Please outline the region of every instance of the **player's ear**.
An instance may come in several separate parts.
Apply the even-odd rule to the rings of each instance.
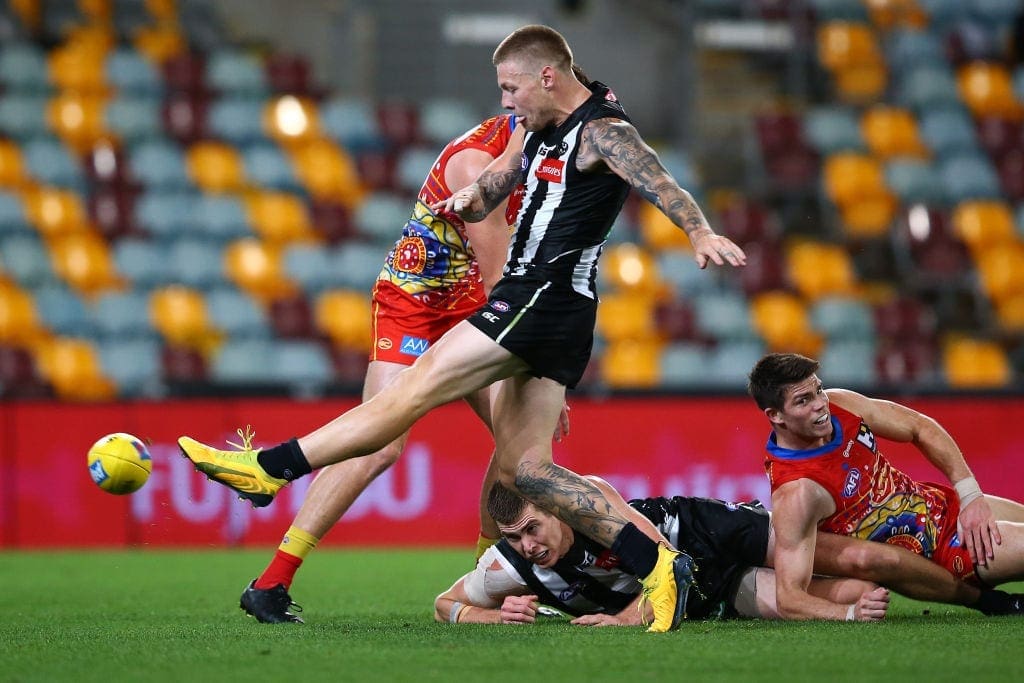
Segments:
[[[783,424],[783,420],[781,411],[777,409],[772,407],[764,408],[764,412],[770,423],[774,425],[779,425]]]

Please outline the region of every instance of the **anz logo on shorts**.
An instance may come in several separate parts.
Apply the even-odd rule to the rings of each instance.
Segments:
[[[406,355],[419,356],[425,352],[429,346],[429,341],[425,339],[406,335],[403,336],[400,348],[400,352]]]

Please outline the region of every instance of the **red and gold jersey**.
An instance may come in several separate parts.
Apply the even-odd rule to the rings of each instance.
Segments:
[[[916,481],[894,466],[879,452],[874,434],[860,417],[833,404],[831,408],[833,436],[829,443],[815,449],[795,450],[779,447],[774,431],[768,440],[765,465],[772,491],[786,483],[800,479],[808,479],[822,486],[833,498],[836,508],[834,514],[818,523],[819,530],[900,546],[934,560],[961,578],[974,572],[967,551],[961,546],[957,531],[960,500],[949,486]]]
[[[453,190],[445,183],[445,172],[451,156],[466,149],[478,149],[497,157],[505,150],[514,129],[514,118],[510,115],[499,115],[489,119],[449,143],[439,154],[422,186],[412,214],[403,229],[401,237],[390,251],[378,279],[389,282],[429,307],[447,309],[469,298],[482,302],[486,298],[483,294],[483,282],[462,219],[454,213],[431,211],[430,205],[449,196]]]

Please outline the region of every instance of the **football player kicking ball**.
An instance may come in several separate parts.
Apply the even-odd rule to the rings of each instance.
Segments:
[[[509,239],[509,226],[515,222],[515,204],[508,209],[504,203],[479,222],[462,221],[456,214],[430,211],[429,205],[472,180],[515,138],[521,138],[511,114],[492,117],[445,145],[424,182],[412,214],[387,258],[372,293],[373,345],[363,391],[363,401],[371,399],[446,331],[481,306],[491,288],[501,275]],[[339,519],[368,485],[400,457],[408,436],[407,431],[379,451],[367,457],[340,462],[322,469],[310,486],[301,507],[267,568],[242,592],[240,608],[263,623],[302,622],[288,592],[296,573],[308,554]],[[466,400],[483,422],[491,428],[488,388],[467,395]],[[498,536],[492,521],[482,516],[480,545]],[[568,430],[564,413],[559,434]],[[494,474],[489,470],[483,493]],[[242,435],[247,447],[252,435]]]
[[[498,523],[503,539],[484,553],[476,567],[435,599],[435,619],[440,622],[529,624],[543,613],[541,603],[572,615],[574,625],[623,626],[644,624],[645,615],[639,611],[638,582],[605,549],[496,482],[488,497],[488,511]],[[605,481],[590,477],[613,505],[653,538],[662,538],[691,555],[696,563],[693,585],[683,598],[687,620],[721,617],[783,618],[777,606],[773,562],[775,543],[770,514],[758,503],[728,503],[712,499],[675,496],[626,501]],[[900,548],[819,532],[814,570],[834,576],[855,575],[861,579],[812,576],[806,590],[820,600],[818,611],[804,617],[837,620],[878,621],[886,616],[890,591],[877,585],[882,583],[916,599],[978,607],[980,590],[957,580],[935,564]]]

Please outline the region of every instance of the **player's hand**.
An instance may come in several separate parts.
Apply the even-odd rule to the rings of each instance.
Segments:
[[[973,561],[980,566],[988,566],[988,561],[994,558],[994,547],[1001,544],[1001,537],[996,520],[985,497],[981,496],[970,502],[966,507],[962,508],[958,520],[961,543],[965,545],[968,550]]]
[[[523,595],[521,596],[507,596],[504,601],[500,609],[500,623],[507,624],[531,624],[535,622],[539,605],[539,598],[535,595]]]
[[[880,621],[884,619],[889,605],[890,595],[889,590],[882,587],[879,587],[869,592],[862,594],[855,605],[854,612],[854,617],[856,621]]]
[[[573,619],[570,623],[576,625],[601,627],[610,626],[625,626],[640,625],[639,618],[635,624],[629,623],[619,615],[603,614],[588,614]],[[622,610],[624,611],[635,612],[635,610]]]
[[[476,214],[485,211],[484,202],[478,185],[474,183],[455,192],[447,198],[434,203],[430,207],[433,211],[455,213],[461,216]]]
[[[569,435],[570,429],[569,412],[570,408],[567,403],[565,403],[560,414],[558,422],[553,437],[556,442],[560,442]]]
[[[698,265],[702,270],[710,261],[720,266],[727,264],[733,266],[742,266],[746,264],[746,254],[742,249],[726,237],[711,232],[703,231],[691,240],[695,253],[695,259]]]

